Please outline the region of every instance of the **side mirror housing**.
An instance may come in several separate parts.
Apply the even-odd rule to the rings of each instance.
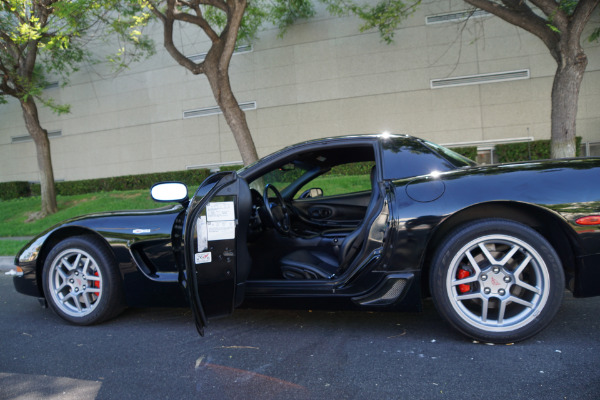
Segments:
[[[188,201],[188,193],[187,186],[180,182],[161,182],[153,185],[150,191],[151,196],[154,201],[161,202],[184,202]]]
[[[312,188],[303,192],[299,197],[300,198],[311,198],[322,197],[323,195],[323,190],[320,188]]]

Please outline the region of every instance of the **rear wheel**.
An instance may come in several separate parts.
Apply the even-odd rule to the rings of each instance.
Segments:
[[[545,238],[529,227],[512,221],[495,219],[487,219],[468,224],[452,232],[439,248],[434,257],[430,278],[430,288],[435,305],[439,312],[450,324],[463,333],[475,339],[488,342],[505,343],[523,340],[533,336],[549,324],[561,304],[564,288],[564,274],[559,257]]]
[[[121,282],[118,270],[112,256],[105,246],[99,239],[92,237],[74,237],[62,241],[52,249],[47,258],[44,266],[42,278],[45,296],[51,308],[62,318],[77,325],[89,325],[101,322],[118,314],[123,308]]]

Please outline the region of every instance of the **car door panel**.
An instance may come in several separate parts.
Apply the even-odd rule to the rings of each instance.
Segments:
[[[250,260],[247,253],[246,238],[251,205],[250,194],[247,183],[233,172],[216,174],[206,179],[197,191],[188,208],[184,231],[185,268],[180,275],[180,280],[188,295],[198,331],[202,336],[204,327],[210,318],[223,316],[231,314],[235,306],[241,302],[250,265]]]
[[[362,221],[371,197],[371,191],[360,192],[342,195],[294,200],[293,206],[298,216],[305,222],[326,228],[334,228],[355,227]]]

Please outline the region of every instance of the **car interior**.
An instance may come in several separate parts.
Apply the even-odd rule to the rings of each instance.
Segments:
[[[377,183],[378,174],[373,147],[369,145],[355,146],[346,148],[320,149],[297,154],[269,167],[268,171],[249,181],[253,205],[248,238],[248,249],[253,262],[249,280],[311,279],[333,279],[346,271],[365,242],[373,218],[380,213],[382,198]]]

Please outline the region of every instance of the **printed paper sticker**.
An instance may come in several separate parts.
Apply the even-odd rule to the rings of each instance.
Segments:
[[[220,240],[235,239],[235,221],[210,221],[207,223],[208,233],[208,240],[212,241],[215,240]]]
[[[211,252],[203,252],[199,253],[196,253],[195,256],[195,263],[197,264],[210,263],[212,260]]]
[[[196,229],[197,231],[197,238],[198,252],[204,252],[208,247],[208,242],[207,225],[205,216],[200,216],[197,221]]]
[[[228,201],[226,202],[213,202],[208,204],[206,208],[207,221],[231,221],[235,220],[234,203],[233,201]]]

